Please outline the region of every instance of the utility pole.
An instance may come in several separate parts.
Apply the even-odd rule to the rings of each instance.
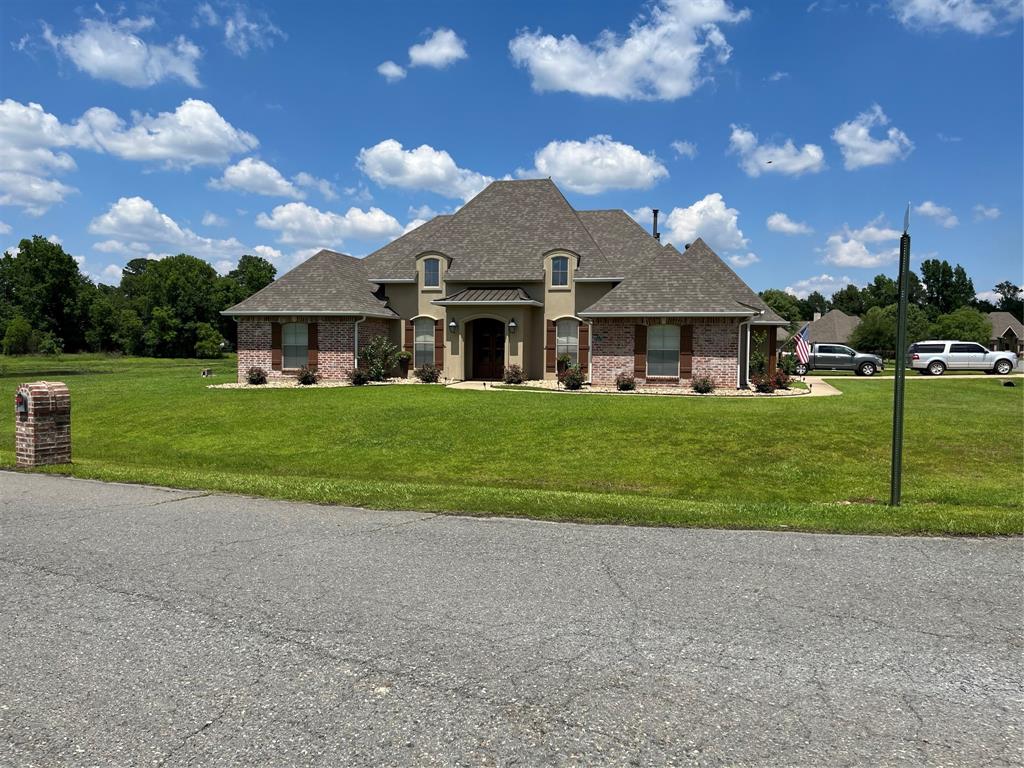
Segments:
[[[909,286],[910,252],[909,218],[910,205],[908,202],[904,219],[904,229],[900,242],[898,289],[898,305],[893,415],[891,473],[890,506],[899,506],[901,501],[904,410],[908,298]]]

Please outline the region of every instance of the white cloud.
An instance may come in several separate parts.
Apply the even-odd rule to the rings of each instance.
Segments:
[[[283,256],[281,251],[270,246],[264,245],[257,245],[252,250],[252,254],[274,262]]]
[[[235,261],[228,259],[220,259],[213,263],[214,268],[219,275],[224,276],[234,268],[236,263]]]
[[[140,197],[122,197],[105,213],[93,219],[88,228],[91,234],[107,236],[124,245],[125,249],[140,250],[139,246],[151,243],[157,243],[194,256],[209,258],[236,257],[245,247],[235,238],[215,239],[199,236],[190,229],[182,227],[170,217],[162,212],[150,201]],[[113,253],[115,248],[109,240],[96,245],[97,249]]]
[[[739,268],[745,267],[760,261],[759,257],[755,253],[749,252],[745,254],[735,254],[728,257],[730,263]]]
[[[104,282],[109,285],[119,285],[123,272],[123,268],[115,264],[109,264],[102,271],[101,276]]]
[[[414,219],[424,219],[422,220],[432,219],[440,213],[428,205],[425,204],[418,207],[409,206],[408,215]]]
[[[465,48],[465,42],[457,36],[453,29],[441,28],[433,32],[425,42],[411,46],[408,51],[411,66],[425,66],[441,69],[468,57]]]
[[[685,157],[693,159],[697,154],[697,147],[695,143],[683,140],[676,140],[671,143],[671,146],[674,151],[677,158]]]
[[[43,215],[52,205],[62,202],[65,197],[77,190],[54,179],[49,179],[24,173],[0,171],[0,205],[10,205],[24,208],[25,212],[34,216]]]
[[[338,198],[337,192],[333,183],[327,180],[317,177],[305,172],[300,172],[293,177],[292,182],[298,186],[317,190],[326,200],[334,200]]]
[[[286,39],[287,35],[277,27],[263,14],[259,20],[255,20],[248,15],[248,11],[242,6],[237,6],[233,15],[225,19],[224,28],[224,44],[233,53],[244,58],[253,48],[264,49],[272,47],[276,39]]]
[[[393,61],[387,60],[378,65],[377,72],[386,79],[389,83],[398,81],[402,79],[406,76],[406,70],[402,67]]]
[[[122,19],[116,22],[101,20],[83,19],[81,31],[65,36],[56,35],[48,25],[44,24],[43,37],[57,53],[70,59],[78,69],[97,79],[108,79],[130,87],[148,87],[169,78],[176,78],[195,88],[200,85],[195,65],[201,56],[200,48],[183,36],[166,45],[149,44],[135,33],[154,27],[153,19],[143,17],[138,19]]]
[[[957,143],[963,141],[962,137],[957,136],[949,135],[940,132],[936,134],[936,135],[939,140],[944,143]]]
[[[668,176],[668,171],[653,154],[646,155],[630,145],[614,141],[610,136],[598,135],[583,141],[552,141],[534,154],[534,169],[516,171],[520,177],[539,178],[550,177],[558,184],[572,191],[584,194],[596,194],[612,189],[648,189],[659,180]]]
[[[196,14],[193,20],[193,26],[198,26],[201,24],[208,26],[216,26],[220,24],[220,18],[209,2],[205,2],[196,7]]]
[[[203,216],[201,221],[204,226],[224,226],[227,224],[227,220],[223,217],[209,211],[206,211]]]
[[[955,228],[959,223],[959,219],[949,208],[941,206],[931,201],[926,201],[914,208],[915,212],[923,216],[935,219],[943,228]]]
[[[413,230],[426,223],[426,220],[421,218],[414,218],[408,222],[402,230],[401,234],[405,234]]]
[[[189,99],[182,102],[174,112],[161,112],[154,116],[134,113],[131,128],[111,110],[97,107],[88,110],[70,130],[76,145],[105,152],[126,159],[144,161],[163,161],[167,166],[188,168],[196,165],[225,163],[234,155],[254,149],[260,144],[254,135],[236,128],[224,119],[211,104],[201,100]]]
[[[783,145],[759,144],[758,137],[753,132],[732,124],[730,139],[730,152],[740,156],[740,166],[748,176],[757,177],[764,173],[778,173],[798,176],[804,173],[817,173],[825,169],[823,150],[819,145],[806,144],[799,150],[790,138]]]
[[[1020,19],[1022,14],[1021,0],[890,0],[890,6],[902,25],[912,28],[934,29],[951,28],[978,35],[996,32]]]
[[[713,249],[720,252],[734,252],[746,250],[749,244],[738,225],[739,211],[728,207],[720,193],[711,193],[687,208],[674,208],[664,219],[662,239],[666,242],[671,242],[680,249],[700,237]],[[631,214],[639,223],[648,224],[651,220],[652,212],[650,208],[641,208]]]
[[[874,103],[867,111],[861,113],[852,120],[841,124],[833,131],[832,138],[839,145],[844,158],[844,166],[848,171],[874,165],[888,164],[904,158],[914,149],[914,144],[904,132],[894,127],[889,128],[886,132],[886,138],[880,139],[871,136],[871,130],[876,127],[888,125],[889,120],[879,105]]]
[[[984,220],[993,220],[998,219],[1001,215],[1001,210],[997,207],[988,207],[982,204],[978,204],[973,207],[975,221]]]
[[[367,176],[380,185],[419,190],[429,190],[446,197],[468,200],[493,181],[492,177],[458,167],[447,151],[437,150],[426,144],[410,150],[404,150],[402,144],[393,139],[387,139],[369,148],[361,148],[357,160],[358,166]]]
[[[785,292],[803,300],[815,291],[826,297],[830,297],[837,291],[854,282],[851,278],[845,276],[837,278],[829,274],[823,274],[800,280],[791,285],[785,287]]]
[[[401,231],[402,227],[396,219],[379,208],[372,207],[367,211],[352,207],[344,214],[320,210],[305,203],[295,202],[275,207],[270,214],[260,213],[255,221],[258,227],[279,231],[278,242],[283,244],[316,245],[323,247],[337,246],[348,239],[369,239],[386,237]]]
[[[297,249],[291,255],[293,267],[307,260],[321,250],[321,247],[308,247],[310,248]]]
[[[40,104],[33,103],[25,104],[6,98],[0,104],[0,169],[0,205],[12,205],[22,207],[31,215],[39,215],[77,190],[50,177],[59,173],[74,170],[77,164],[67,152],[52,150],[72,144],[65,128],[56,117],[44,111]]]
[[[766,220],[766,225],[769,230],[775,232],[790,235],[801,235],[813,233],[813,229],[805,223],[793,221],[788,215],[782,212],[777,212],[768,216]]]
[[[844,225],[842,230],[829,236],[824,247],[824,261],[842,267],[877,268],[898,258],[899,250],[898,246],[883,247],[879,249],[870,247],[876,244],[891,242],[900,238],[902,232],[882,225],[880,217],[861,228],[854,230]]]
[[[790,73],[783,71],[776,71],[771,74],[765,78],[769,82],[778,82],[782,80],[790,77]]]
[[[664,0],[653,7],[649,15],[639,17],[631,23],[628,35],[623,37],[609,30],[603,31],[593,43],[582,43],[572,34],[558,38],[537,32],[523,31],[509,43],[514,63],[529,70],[535,91],[566,91],[593,96],[606,96],[618,99],[673,100],[688,96],[708,79],[709,58],[723,65],[731,56],[731,50],[718,24],[744,22],[750,15],[748,10],[734,11],[727,0]]]
[[[306,196],[282,175],[278,170],[264,161],[253,158],[246,158],[225,169],[221,178],[210,180],[209,187],[222,190],[235,190],[268,196],[287,197],[295,199],[302,199]]]
[[[4,235],[8,234],[12,231],[12,227],[8,224],[6,222],[0,221],[0,234]]]

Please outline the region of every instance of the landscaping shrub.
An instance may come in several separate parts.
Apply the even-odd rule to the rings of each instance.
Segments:
[[[622,391],[634,391],[636,388],[636,381],[634,376],[632,373],[622,372],[617,375],[615,381],[617,390]]]
[[[227,342],[217,329],[210,323],[199,323],[195,325],[196,341],[194,347],[196,358],[219,358],[223,356],[223,350]]]
[[[349,380],[352,385],[357,386],[362,386],[368,384],[370,380],[369,376],[366,371],[360,368],[355,368],[349,375]]]
[[[568,390],[580,390],[585,380],[584,374],[578,366],[571,366],[558,374],[558,378],[563,387]]]
[[[556,370],[559,375],[569,369],[572,363],[572,357],[567,353],[563,353],[557,357],[557,365]]]
[[[257,366],[253,366],[247,370],[246,377],[247,382],[251,385],[265,385],[267,382],[267,374],[265,370]]]
[[[515,364],[511,364],[504,369],[503,376],[503,382],[506,384],[522,384],[525,379],[524,373],[521,366]]]
[[[63,351],[63,341],[50,332],[45,332],[40,338],[37,347],[37,353],[44,355],[60,355]]]
[[[776,389],[787,390],[790,388],[790,382],[791,378],[789,374],[780,368],[776,372],[773,378],[773,383]]]
[[[13,318],[7,325],[2,344],[4,355],[20,355],[29,353],[31,350],[33,331],[31,326],[25,318],[19,315]]]
[[[437,383],[440,379],[441,372],[436,366],[428,364],[414,370],[415,376],[423,383]]]
[[[797,358],[795,354],[779,354],[778,366],[780,370],[784,371],[787,375],[792,376],[796,373]]]
[[[413,356],[412,352],[402,349],[404,350],[399,351],[398,356],[399,366],[403,377],[407,377]]]
[[[398,363],[400,356],[400,351],[397,345],[393,344],[386,336],[376,336],[369,341],[360,352],[359,356],[370,381],[383,381],[394,369]]]
[[[750,382],[756,391],[762,393],[771,393],[775,391],[775,385],[774,378],[765,374],[756,374],[750,378]]]
[[[710,376],[699,374],[693,377],[691,386],[694,391],[701,394],[708,394],[713,392],[715,388],[714,383]]]
[[[296,374],[296,379],[301,386],[316,385],[318,378],[316,372],[303,365]]]

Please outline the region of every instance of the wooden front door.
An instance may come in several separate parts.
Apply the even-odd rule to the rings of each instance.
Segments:
[[[505,327],[503,322],[491,319],[481,319],[473,321],[472,366],[472,379],[498,380],[502,378],[504,366],[505,346]]]

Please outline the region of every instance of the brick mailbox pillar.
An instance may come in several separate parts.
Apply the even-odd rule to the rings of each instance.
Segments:
[[[53,464],[71,463],[71,406],[69,390],[64,383],[40,381],[19,385],[15,398],[16,444],[16,466],[29,467]]]

